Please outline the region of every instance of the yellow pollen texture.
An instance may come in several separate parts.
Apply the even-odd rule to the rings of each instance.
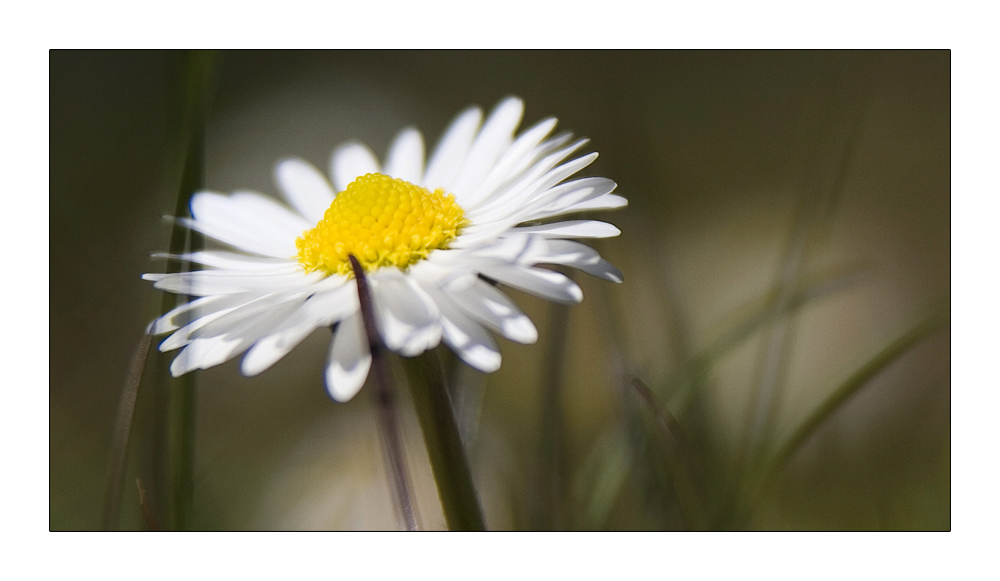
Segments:
[[[348,256],[353,253],[367,273],[389,264],[403,269],[427,257],[432,250],[445,248],[467,223],[462,209],[456,202],[454,196],[439,188],[433,192],[400,179],[374,173],[359,177],[338,194],[320,222],[297,239],[298,259],[308,272],[317,270],[353,276]]]

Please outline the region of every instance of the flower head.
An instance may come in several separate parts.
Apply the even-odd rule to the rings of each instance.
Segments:
[[[521,344],[537,340],[535,325],[490,280],[563,304],[582,301],[581,289],[565,275],[537,265],[566,265],[612,282],[622,282],[621,273],[591,248],[574,239],[610,237],[621,233],[613,224],[589,220],[549,221],[554,217],[576,212],[623,207],[627,200],[613,193],[615,182],[598,176],[564,182],[595,159],[596,152],[568,160],[587,141],[562,134],[549,138],[557,120],[548,118],[513,138],[524,110],[520,99],[509,98],[501,102],[483,124],[481,109],[469,108],[454,119],[425,167],[423,136],[413,128],[403,129],[393,141],[384,165],[361,143],[344,144],[332,154],[330,181],[310,164],[293,157],[277,164],[276,179],[291,209],[262,194],[197,192],[191,199],[191,217],[177,219],[185,226],[238,251],[205,250],[181,257],[208,269],[184,273],[143,275],[158,289],[197,297],[151,323],[150,334],[173,332],[160,346],[161,352],[181,348],[170,367],[174,376],[220,364],[246,350],[240,371],[254,376],[271,366],[317,328],[336,326],[326,371],[326,386],[337,401],[350,400],[364,384],[371,362],[349,257],[355,256],[370,279],[379,333],[387,349],[412,357],[444,341],[467,364],[486,373],[500,368],[501,355],[491,331]]]

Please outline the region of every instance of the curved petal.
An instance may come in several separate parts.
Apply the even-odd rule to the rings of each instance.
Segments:
[[[364,144],[357,142],[349,142],[336,149],[331,158],[331,174],[336,192],[344,191],[350,183],[360,176],[370,173],[377,173],[381,170],[378,160],[374,153]]]
[[[510,180],[518,176],[527,166],[522,167],[526,159],[531,157],[539,143],[550,133],[557,123],[556,118],[549,118],[537,124],[522,134],[505,152],[475,191],[463,197],[463,204],[471,208],[492,194],[499,188]]]
[[[335,193],[327,179],[319,170],[309,163],[297,158],[288,158],[278,164],[275,170],[275,178],[280,188],[285,196],[307,222],[306,228],[310,228],[321,220],[335,197]]]
[[[319,292],[310,297],[267,335],[258,340],[243,359],[241,369],[244,375],[252,376],[261,373],[280,359],[309,335],[318,327],[331,325],[358,311],[357,294],[355,285],[342,284],[332,290]]]
[[[511,217],[521,222],[549,217],[576,205],[612,192],[618,185],[608,178],[590,177],[563,183],[546,191],[527,204],[521,206],[511,213]]]
[[[232,309],[260,298],[261,294],[249,293],[237,294],[215,295],[202,297],[186,303],[175,308],[153,321],[147,328],[147,335],[157,335],[179,329],[205,317],[227,309]]]
[[[327,389],[333,399],[339,402],[346,402],[354,397],[364,384],[369,372],[372,360],[360,312],[357,312],[340,323],[331,345],[329,362],[325,374],[325,378]]]
[[[237,270],[264,270],[296,264],[290,259],[268,258],[223,251],[198,251],[179,255],[163,253],[156,253],[151,256],[155,258],[162,258],[186,261],[214,268]]]
[[[549,224],[513,228],[511,232],[518,234],[533,234],[547,238],[601,238],[614,237],[621,234],[621,230],[611,224],[605,222],[589,220],[574,220],[557,222]]]
[[[283,267],[279,269],[238,271],[228,270],[204,270],[182,273],[160,274],[143,274],[142,279],[155,281],[154,287],[160,290],[193,296],[205,296],[217,294],[230,294],[248,292],[266,293],[281,290],[291,290],[306,287],[317,282],[323,277],[322,273],[316,272],[305,274],[301,271],[301,267],[293,269]]]
[[[537,330],[529,318],[514,304],[512,300],[490,284],[478,279],[473,284],[461,289],[455,289],[448,287],[444,289],[464,313],[510,340],[524,344],[534,343],[538,337]]]
[[[424,145],[423,138],[420,132],[412,128],[408,128],[401,131],[394,140],[389,150],[385,164],[384,173],[392,177],[404,180],[413,184],[421,183],[424,166]]]
[[[193,339],[180,351],[171,364],[170,368],[171,374],[175,377],[196,369],[205,369],[223,363],[243,351],[282,320],[298,305],[294,302],[265,305],[265,310],[254,310],[253,316],[247,314],[234,321],[226,321],[222,318],[216,319],[193,333]]]
[[[484,373],[491,373],[500,368],[501,356],[498,345],[490,332],[467,315],[443,293],[436,284],[422,285],[434,299],[441,311],[442,339],[466,364]]]
[[[523,102],[515,97],[509,97],[497,105],[483,126],[471,147],[463,165],[450,188],[448,193],[454,193],[459,203],[466,203],[465,197],[475,191],[493,167],[498,158],[513,142],[513,134],[521,120],[524,108]]]
[[[609,210],[625,207],[628,205],[627,199],[617,194],[608,193],[598,197],[577,203],[558,211],[545,213],[545,217],[553,217],[578,212],[586,211]],[[535,218],[527,218],[530,220]]]
[[[439,343],[441,336],[440,313],[434,301],[408,277],[397,271],[383,270],[372,276],[373,299],[380,333],[387,348],[408,357],[416,356]]]
[[[545,193],[548,188],[590,164],[597,157],[593,153],[572,160],[556,167],[559,162],[587,143],[587,139],[581,139],[544,157],[510,185],[496,192],[469,210],[468,217],[478,224],[501,219]]]
[[[579,304],[583,298],[583,294],[578,285],[566,276],[551,270],[511,265],[504,266],[491,266],[483,269],[483,274],[510,286],[531,294],[556,302],[567,304]]]
[[[442,188],[451,193],[450,186],[460,170],[482,120],[482,111],[478,108],[472,107],[459,114],[444,133],[429,161],[422,185],[431,190]]]
[[[560,264],[575,268],[593,276],[616,283],[621,283],[624,279],[623,274],[609,262],[599,256],[597,251],[590,247],[575,241],[567,240],[548,240],[546,251],[531,258],[534,263]]]
[[[246,193],[239,197],[232,197],[210,192],[199,192],[192,197],[190,208],[193,219],[177,218],[178,222],[187,227],[245,251],[268,256],[287,258],[296,255],[295,240],[302,232],[283,227],[280,220],[274,221],[270,220],[267,213],[261,214],[259,208],[262,196],[254,199]],[[272,202],[270,206],[278,214],[285,213],[286,217],[293,216],[289,211]],[[256,203],[245,203],[251,199]]]

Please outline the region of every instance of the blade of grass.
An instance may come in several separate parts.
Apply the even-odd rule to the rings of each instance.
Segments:
[[[942,328],[949,320],[949,312],[947,308],[939,308],[882,349],[854,372],[831,393],[799,426],[772,457],[762,479],[761,492],[765,491],[772,483],[776,475],[782,471],[801,448],[825,423],[837,410],[869,384],[870,380],[914,347]]]
[[[121,393],[118,412],[115,423],[112,447],[112,458],[109,470],[102,520],[102,528],[106,531],[115,530],[118,525],[127,454],[138,391],[152,338],[145,333],[140,340],[132,359]]]
[[[587,530],[602,530],[607,527],[608,519],[625,483],[631,474],[631,456],[628,450],[629,444],[620,425],[613,424],[597,437],[592,447],[573,480],[572,491],[581,509],[579,517],[580,528]]]
[[[858,267],[848,268],[846,274],[822,277],[816,282],[806,285],[783,304],[778,303],[774,290],[765,294],[758,308],[731,327],[690,360],[684,369],[674,372],[666,381],[659,393],[666,394],[667,403],[682,413],[695,395],[700,380],[709,372],[716,361],[751,337],[770,322],[793,313],[815,300],[827,297],[841,291],[857,281],[864,272]]]
[[[635,390],[649,407],[657,419],[658,433],[668,448],[665,458],[666,466],[673,480],[682,512],[686,530],[703,530],[706,522],[703,506],[693,474],[696,461],[693,451],[677,420],[647,385],[638,378],[633,377],[630,383]]]
[[[864,114],[863,110],[846,113],[851,116],[850,130],[838,157],[835,172],[828,186],[823,179],[817,184],[803,188],[804,195],[800,201],[793,231],[789,239],[776,287],[779,309],[792,299],[800,284],[801,275],[810,254],[822,241],[833,217],[832,210],[843,191],[861,130]],[[751,401],[755,402],[748,411],[746,430],[736,464],[741,467],[748,462],[755,463],[766,446],[782,394],[790,358],[789,354],[794,345],[798,329],[792,316],[775,322],[761,356],[759,381],[755,386]],[[811,157],[820,158],[820,147],[824,134],[833,132],[832,128],[843,124],[836,113],[842,77],[832,84],[820,129],[817,133]],[[809,181],[814,180],[813,175],[820,172],[809,172]]]
[[[157,362],[155,436],[154,443],[153,483],[151,510],[161,515],[156,519],[170,530],[186,530],[190,524],[193,502],[193,475],[196,396],[193,373],[175,379],[171,376],[166,356],[158,355]],[[204,131],[216,58],[213,51],[188,51],[184,53],[180,101],[181,144],[178,152],[180,172],[175,216],[187,215],[191,197],[204,185]],[[170,244],[170,254],[177,255],[202,247],[202,238],[175,223]],[[163,298],[163,313],[191,298],[166,293]],[[165,271],[171,273],[190,270],[190,263],[169,259]]]
[[[563,389],[564,363],[569,315],[569,305],[554,303],[550,306],[551,320],[545,358],[546,363],[542,372],[542,402],[539,419],[540,423],[538,455],[536,470],[537,488],[534,492],[535,506],[531,512],[534,530],[565,530],[567,526],[563,500],[564,496],[562,444],[564,419],[561,401]]]

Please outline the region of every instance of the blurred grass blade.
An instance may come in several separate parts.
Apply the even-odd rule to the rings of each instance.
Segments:
[[[128,447],[138,392],[151,340],[150,336],[144,333],[134,353],[120,397],[119,408],[115,423],[112,445],[112,457],[107,484],[102,521],[102,529],[108,531],[117,529]]]
[[[196,397],[193,373],[175,379],[171,376],[166,356],[158,355],[155,429],[157,436],[154,442],[154,462],[152,510],[160,514],[157,520],[170,530],[183,530],[189,528],[193,503],[193,468]],[[209,106],[213,76],[216,66],[216,53],[196,50],[184,52],[178,122],[181,128],[179,150],[176,216],[187,215],[191,197],[204,186],[204,132]],[[201,237],[174,223],[169,254],[177,255],[200,249]],[[163,296],[163,313],[191,298],[167,293]],[[171,273],[190,270],[190,264],[172,259],[167,262],[166,272]]]
[[[865,271],[860,267],[845,267],[836,274],[820,277],[817,281],[804,285],[802,289],[792,295],[787,301],[779,302],[777,289],[769,291],[758,302],[758,306],[745,318],[725,332],[697,355],[690,360],[686,367],[675,372],[666,382],[666,388],[660,393],[671,401],[678,401],[679,408],[684,409],[695,394],[699,382],[710,370],[717,360],[749,338],[766,325],[782,317],[790,315],[811,302],[837,293],[855,283]]]
[[[627,451],[629,443],[618,425],[612,425],[598,436],[589,454],[574,478],[572,492],[582,509],[579,516],[581,528],[585,530],[605,530],[609,517],[623,486],[630,475],[630,455]]]
[[[702,501],[693,475],[696,461],[694,453],[678,422],[650,388],[638,378],[633,377],[630,384],[652,411],[657,420],[658,433],[668,448],[665,459],[666,467],[672,478],[684,520],[685,527],[689,530],[702,530],[705,526],[705,518]]]
[[[899,337],[880,351],[871,359],[859,368],[839,386],[831,394],[793,433],[773,457],[763,479],[763,489],[767,487],[776,475],[786,466],[789,461],[826,421],[852,397],[869,384],[870,380],[905,353],[940,329],[949,319],[948,308],[934,309],[932,314]]]
[[[564,466],[563,450],[564,424],[562,400],[567,333],[570,310],[569,305],[553,303],[550,307],[551,319],[547,341],[545,358],[547,362],[542,371],[542,399],[539,419],[540,423],[535,488],[531,497],[534,505],[530,513],[532,521],[531,526],[533,530],[566,530],[569,524],[563,500],[565,496],[565,487],[562,474]]]

